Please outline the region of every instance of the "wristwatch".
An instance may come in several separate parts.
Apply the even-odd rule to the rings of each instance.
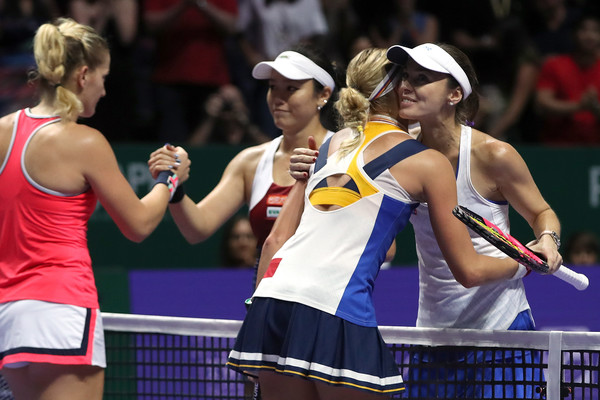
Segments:
[[[561,241],[559,236],[558,235],[555,231],[547,230],[541,233],[539,237],[540,238],[544,235],[550,235],[555,243],[557,247],[557,249],[559,249],[561,245]]]

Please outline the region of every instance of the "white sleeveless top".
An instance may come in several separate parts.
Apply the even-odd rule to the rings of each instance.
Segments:
[[[305,194],[305,205],[300,223],[295,233],[275,254],[253,297],[267,297],[304,304],[362,326],[377,326],[372,297],[375,281],[388,249],[396,236],[408,223],[409,217],[418,204],[395,180],[388,170],[397,162],[427,148],[415,140],[407,140],[365,165],[364,152],[368,145],[381,136],[398,130],[396,126],[369,122],[365,128],[365,143],[342,158],[337,160],[337,152],[327,157],[329,141],[321,147],[314,173],[309,179]],[[310,198],[312,191],[330,175],[347,174],[356,185],[357,195],[355,201],[341,208],[329,211],[322,211],[312,205]],[[338,199],[347,193],[344,188],[326,187],[326,191],[330,189]]]
[[[455,280],[437,244],[429,218],[427,203],[421,203],[415,211],[410,220],[414,228],[417,252],[419,261],[419,303],[417,321],[417,327],[492,329],[504,330],[508,328],[520,312],[529,309],[522,279],[506,280],[472,288],[465,288]],[[474,188],[471,179],[470,169],[472,129],[462,125],[457,175],[457,184],[458,204],[465,206],[497,225],[503,231],[509,234],[510,228],[508,216],[509,208],[508,203],[496,203],[485,199]],[[502,258],[506,256],[484,239],[469,231],[476,253]]]

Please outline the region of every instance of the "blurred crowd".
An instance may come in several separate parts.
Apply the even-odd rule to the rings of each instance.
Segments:
[[[252,66],[261,61],[271,59],[301,41],[325,48],[342,68],[359,51],[367,47],[388,47],[396,43],[412,47],[425,42],[443,42],[455,44],[469,55],[479,75],[481,104],[474,126],[511,143],[536,143],[552,145],[600,145],[600,8],[595,0],[384,0],[0,0],[0,115],[31,105],[34,88],[27,84],[27,73],[33,66],[31,41],[38,26],[59,16],[66,16],[92,26],[107,38],[111,46],[111,72],[106,82],[107,96],[100,102],[95,116],[84,122],[102,131],[110,141],[157,141],[200,146],[209,143],[244,145],[262,143],[278,135],[265,101],[268,83],[251,78]]]

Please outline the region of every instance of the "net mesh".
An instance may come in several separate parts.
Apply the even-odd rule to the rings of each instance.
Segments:
[[[380,327],[381,334],[394,354],[408,388],[400,397],[412,399],[455,398],[481,398],[600,399],[600,333],[574,332],[487,331],[399,327]],[[130,315],[104,313],[107,363],[104,399],[168,400],[217,399],[252,399],[254,384],[224,366],[242,321]],[[0,381],[0,399],[11,399],[10,392],[5,390]]]

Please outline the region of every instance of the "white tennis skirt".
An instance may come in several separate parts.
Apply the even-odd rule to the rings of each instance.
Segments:
[[[24,366],[30,363],[44,363],[70,365],[92,365],[106,368],[106,361],[103,326],[100,310],[36,300],[20,300],[0,304],[0,367],[16,368]]]

